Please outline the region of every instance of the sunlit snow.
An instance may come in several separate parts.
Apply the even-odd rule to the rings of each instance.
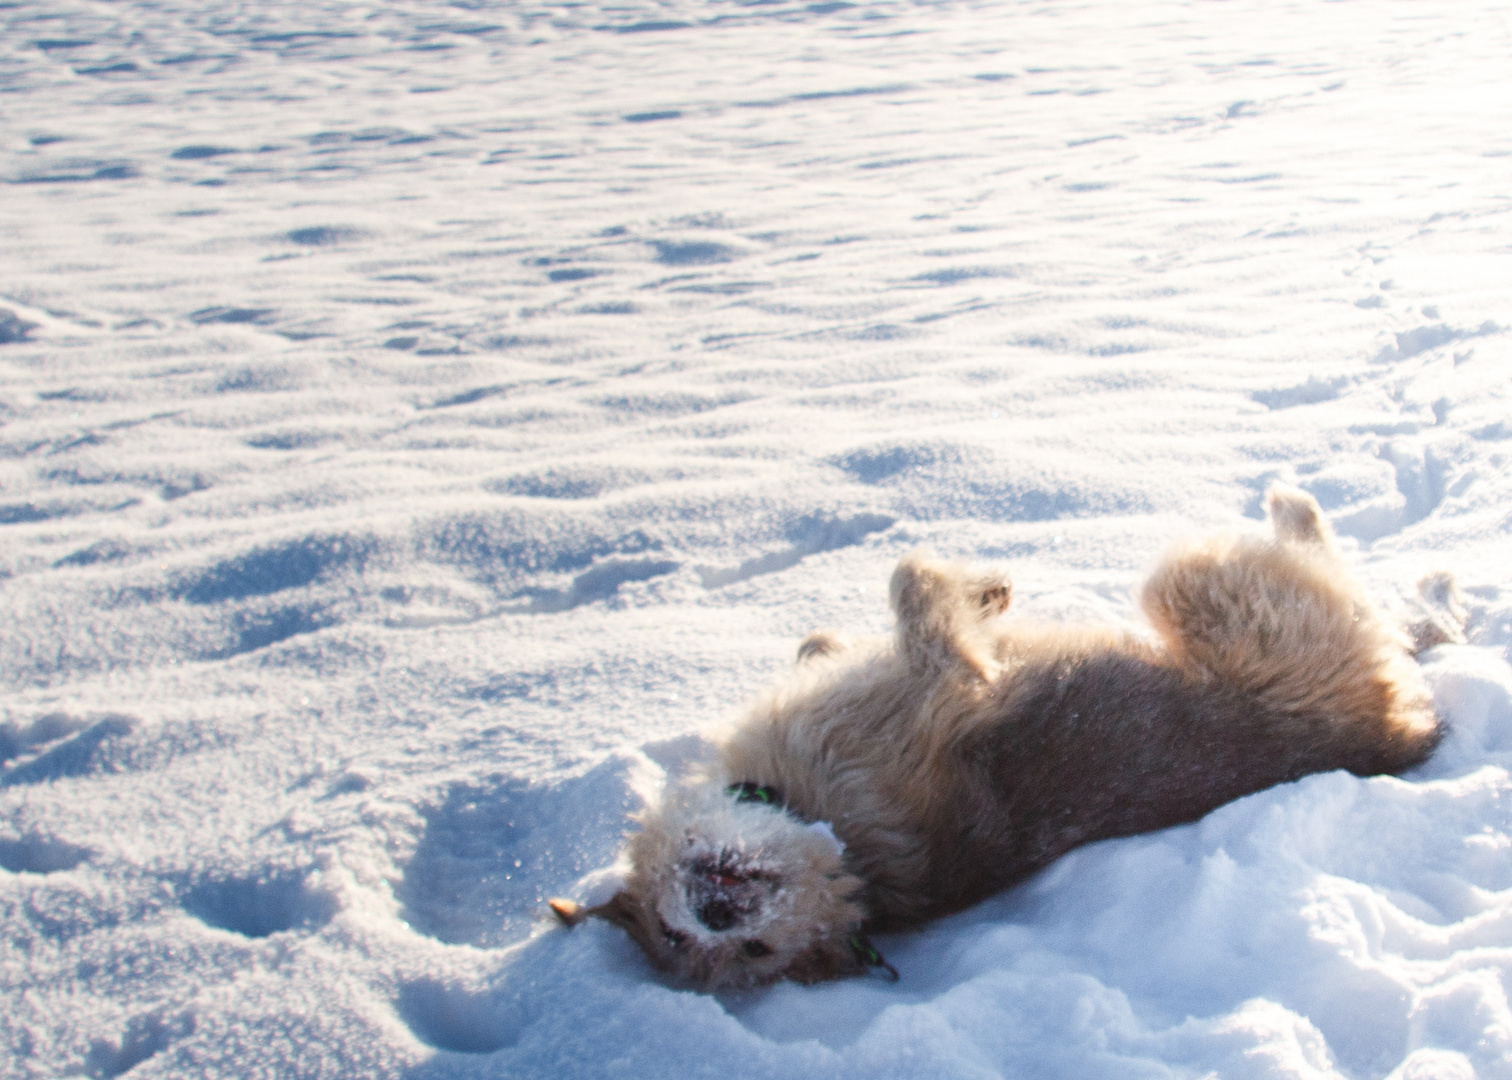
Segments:
[[[593,1077],[1512,1078],[1512,580],[1512,12],[1489,0],[927,2],[376,0],[0,0],[0,1074],[19,1077]],[[611,927],[552,928],[542,900],[601,890],[631,813],[822,626],[886,632],[886,574],[915,545],[1008,565],[1022,613],[1137,623],[1129,591],[1166,541],[1194,529],[1260,528],[1260,494],[1277,477],[1317,495],[1372,595],[1405,606],[1425,571],[1452,569],[1468,594],[1470,647],[1440,646],[1426,664],[1452,736],[1429,766],[1403,779],[1324,774],[1244,799],[1191,826],[1081,849],[1024,886],[915,934],[877,940],[902,977],[714,996],[670,989]]]

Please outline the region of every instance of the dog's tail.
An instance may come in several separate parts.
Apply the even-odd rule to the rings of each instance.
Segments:
[[[1411,657],[1408,637],[1374,607],[1345,570],[1317,501],[1299,489],[1276,483],[1267,494],[1274,539],[1225,536],[1178,547],[1167,556],[1145,584],[1140,603],[1177,663],[1197,679],[1233,687],[1283,723],[1295,724],[1297,739],[1341,743],[1342,754],[1356,772],[1399,771],[1425,758],[1441,736],[1428,691]]]

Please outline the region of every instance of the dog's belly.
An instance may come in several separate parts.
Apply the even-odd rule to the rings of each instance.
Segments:
[[[1158,829],[1195,820],[1230,800],[1309,773],[1342,767],[1377,772],[1357,752],[1358,739],[1341,738],[1327,717],[1268,711],[1252,697],[1220,685],[1200,683],[1147,656],[1113,654],[1051,657],[1022,664],[996,688],[995,704],[952,745],[951,790],[944,792],[931,830],[929,880],[900,891],[929,897],[924,909],[891,910],[882,889],[874,917],[879,927],[903,925],[964,908],[1029,875],[1079,844]]]

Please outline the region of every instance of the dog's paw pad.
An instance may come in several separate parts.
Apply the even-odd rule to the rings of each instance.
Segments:
[[[1007,610],[1011,603],[1012,591],[1011,583],[1006,580],[995,580],[983,588],[979,595],[978,601],[984,618],[988,618],[1001,614]]]

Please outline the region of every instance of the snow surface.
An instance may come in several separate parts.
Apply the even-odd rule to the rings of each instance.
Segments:
[[[8,1076],[411,1077],[1512,1077],[1512,581],[1512,355],[1512,19],[1505,4],[1467,0],[972,2],[357,0],[0,0],[0,1072]],[[915,544],[1011,566],[1017,611],[1133,622],[1129,590],[1166,540],[1197,528],[1258,527],[1261,491],[1278,476],[1317,494],[1373,593],[1399,604],[1425,570],[1452,568],[1469,594],[1471,646],[1436,649],[1426,666],[1454,735],[1431,764],[1407,779],[1319,775],[1239,801],[1186,828],[1083,848],[1022,887],[918,933],[878,941],[903,977],[712,997],[670,990],[611,928],[551,929],[542,898],[602,889],[629,812],[823,626],[884,632],[886,573]]]

